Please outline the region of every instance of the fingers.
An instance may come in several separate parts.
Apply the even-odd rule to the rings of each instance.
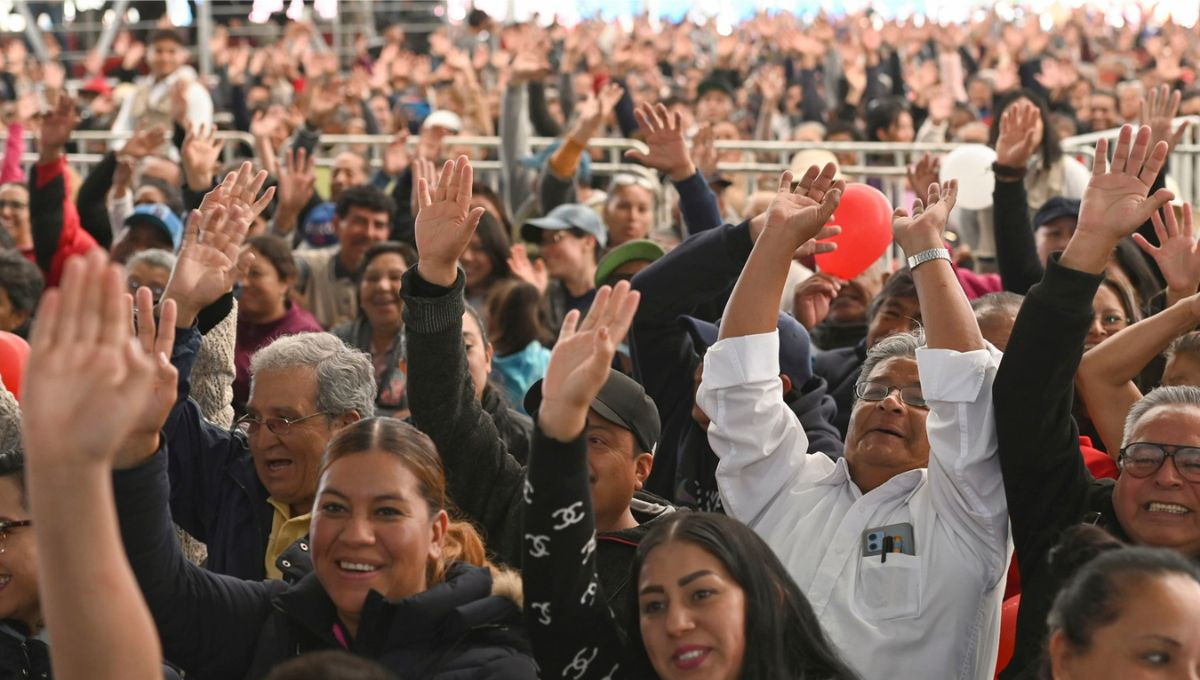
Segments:
[[[579,321],[580,313],[578,310],[571,310],[565,316],[559,333],[558,342],[563,343],[574,335]]]
[[[1136,245],[1145,253],[1152,258],[1157,259],[1158,253],[1160,249],[1150,244],[1146,238],[1141,234],[1136,232],[1131,236]],[[1162,241],[1160,237],[1160,244]]]
[[[99,287],[101,296],[99,312],[100,320],[99,343],[110,345],[120,345],[130,338],[130,326],[129,295],[124,291],[126,287],[122,269],[118,265],[109,264],[106,257],[105,262],[98,271],[101,278]]]
[[[450,191],[450,185],[454,175],[455,162],[448,159],[443,166],[442,171],[437,186],[434,191],[434,200],[440,202],[445,200]]]
[[[466,209],[469,205],[472,197],[473,187],[473,169],[468,158],[464,155],[460,155],[456,164],[456,174],[458,178],[456,200],[461,209]]]
[[[149,288],[143,286],[136,291],[135,295],[137,315],[136,332],[136,337],[144,352],[149,353],[154,352],[155,328],[153,302],[153,295]]]
[[[1092,174],[1094,178],[1107,174],[1107,156],[1108,144],[1107,139],[1102,138],[1097,141],[1094,153],[1093,170]]]
[[[177,315],[177,308],[174,300],[168,299],[162,303],[158,327],[158,331],[154,347],[154,351],[169,362],[175,339]]]
[[[1143,202],[1140,210],[1141,214],[1138,222],[1144,222],[1148,220],[1152,214],[1162,209],[1168,202],[1174,198],[1174,194],[1170,191],[1166,189],[1160,189]]]
[[[781,175],[778,188],[778,192],[790,192],[793,180],[793,176],[790,170],[783,172]]]
[[[470,233],[474,233],[482,216],[486,210],[482,207],[476,207],[469,212],[465,223],[465,229]]]
[[[1185,201],[1182,206],[1183,220],[1183,235],[1191,242],[1195,243],[1195,236],[1193,224],[1193,213],[1191,203]]]
[[[1133,133],[1132,125],[1124,125],[1120,130],[1112,161],[1112,172],[1117,173],[1124,172],[1128,159]]]
[[[424,177],[420,177],[417,182],[418,202],[418,207],[422,209],[426,208],[433,202],[430,194],[428,180]]]
[[[1152,225],[1159,244],[1165,243],[1168,237],[1166,228],[1160,212],[1156,212],[1151,215]],[[1143,248],[1148,254],[1152,254],[1152,250],[1147,250]],[[1152,246],[1148,246],[1153,250],[1158,250]],[[1140,235],[1135,233],[1134,236]]]
[[[579,327],[580,332],[588,331],[593,329],[600,324],[602,317],[606,314],[609,300],[612,294],[612,287],[608,286],[601,286],[597,291],[596,295],[587,315]]]
[[[1159,141],[1152,149],[1149,156],[1141,167],[1141,171],[1138,175],[1138,179],[1148,187],[1152,186],[1154,182],[1166,161],[1168,150],[1168,144],[1164,141]],[[1135,166],[1130,166],[1132,171]]]
[[[1146,161],[1151,139],[1151,129],[1147,126],[1141,126],[1136,133],[1130,153],[1125,165],[1125,173],[1141,176],[1143,167]],[[1165,156],[1165,142],[1164,144],[1164,158]],[[1153,176],[1150,181],[1153,182]]]
[[[958,179],[950,179],[942,186],[943,193],[940,200],[945,203],[947,214],[953,209],[956,203],[958,191]]]

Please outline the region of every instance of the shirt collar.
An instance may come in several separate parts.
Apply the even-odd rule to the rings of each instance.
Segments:
[[[888,494],[896,496],[903,495],[903,502],[907,503],[921,486],[926,477],[927,468],[918,468],[893,476],[879,488],[888,488]],[[825,477],[816,481],[817,484],[834,486],[848,483],[853,490],[856,500],[864,495],[850,476],[848,465],[845,458],[841,458],[836,461],[835,466]]]

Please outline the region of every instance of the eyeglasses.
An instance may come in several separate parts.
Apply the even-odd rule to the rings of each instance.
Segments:
[[[14,210],[22,210],[28,207],[28,204],[23,202],[15,201],[0,200],[0,210],[10,208]]]
[[[567,235],[566,230],[543,230],[540,243],[544,246],[558,243],[564,239]]]
[[[0,553],[4,552],[9,532],[15,528],[31,526],[33,520],[23,520],[19,521],[0,521]]]
[[[295,419],[281,418],[274,418],[262,419],[249,414],[245,415],[235,423],[235,427],[249,435],[256,434],[264,424],[271,433],[281,436],[286,435],[292,426],[318,416],[328,415],[328,412],[318,412]]]
[[[166,288],[154,286],[148,286],[139,282],[137,279],[131,278],[128,281],[128,288],[131,294],[137,295],[136,294],[139,288],[146,287],[151,291],[155,305],[161,300]]]
[[[866,381],[855,384],[855,394],[860,399],[873,402],[883,401],[894,391],[898,392],[902,402],[910,406],[923,409],[928,407],[923,397],[921,385],[912,385],[901,387],[893,386],[878,382]]]
[[[1120,450],[1119,464],[1122,470],[1136,478],[1146,478],[1155,474],[1162,466],[1168,457],[1173,458],[1176,469],[1182,477],[1191,482],[1200,482],[1200,448],[1195,447],[1177,446],[1144,442],[1136,442],[1128,445]]]

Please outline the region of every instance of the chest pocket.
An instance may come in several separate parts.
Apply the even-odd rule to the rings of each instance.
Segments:
[[[877,620],[885,620],[916,617],[919,613],[922,591],[921,566],[919,557],[902,554],[889,554],[885,563],[877,556],[863,558],[859,568],[858,599],[864,615]]]

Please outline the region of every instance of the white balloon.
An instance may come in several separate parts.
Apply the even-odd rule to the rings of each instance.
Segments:
[[[995,178],[992,166],[997,157],[994,149],[981,144],[969,144],[957,147],[941,160],[939,178],[942,183],[950,179],[957,179],[959,183],[957,205],[967,209],[976,210],[992,207]]]

